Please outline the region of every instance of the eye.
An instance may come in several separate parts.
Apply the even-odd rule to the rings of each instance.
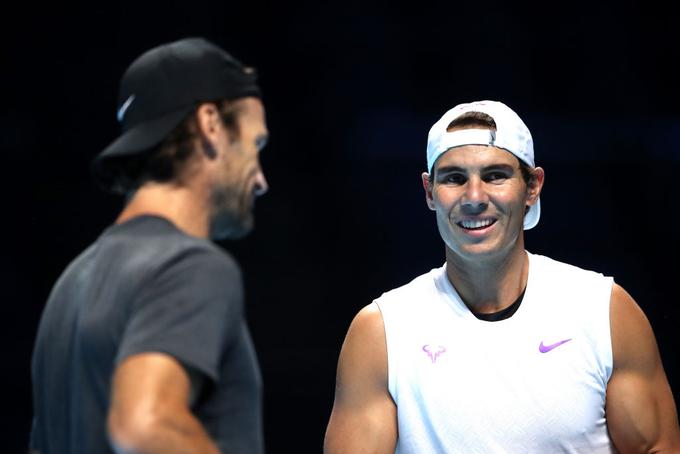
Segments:
[[[459,185],[464,184],[467,180],[466,176],[460,173],[449,173],[444,175],[438,180],[442,184],[450,184]]]
[[[509,176],[506,172],[500,171],[490,171],[484,175],[484,180],[488,182],[500,182],[508,178],[509,178]]]
[[[258,136],[256,139],[256,140],[255,144],[259,152],[260,151],[266,146],[266,145],[268,141],[268,137],[266,136]]]

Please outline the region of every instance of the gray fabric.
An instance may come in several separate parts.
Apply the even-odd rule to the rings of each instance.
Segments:
[[[31,444],[43,454],[58,453],[112,453],[106,434],[106,416],[108,410],[111,378],[117,364],[131,355],[144,352],[164,352],[180,361],[202,386],[192,410],[225,453],[264,453],[261,414],[261,377],[253,346],[243,314],[243,298],[240,271],[234,260],[210,242],[185,235],[163,218],[142,216],[106,230],[95,243],[70,264],[53,289],[42,316],[35,345],[32,366],[34,417]]]

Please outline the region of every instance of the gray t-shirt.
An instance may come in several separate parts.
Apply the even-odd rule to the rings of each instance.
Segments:
[[[224,453],[264,453],[262,430],[261,376],[253,346],[243,314],[243,292],[239,268],[234,260],[211,242],[186,235],[165,219],[153,216],[141,216],[109,228],[85,251],[69,265],[52,290],[40,322],[32,362],[34,413],[31,446],[44,454],[73,454],[112,453],[107,437],[106,424],[112,375],[117,365],[131,355],[146,352],[161,352],[173,356],[202,382],[201,391],[191,409]]]

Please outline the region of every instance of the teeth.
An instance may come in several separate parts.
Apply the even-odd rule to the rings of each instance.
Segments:
[[[494,220],[488,219],[484,220],[464,220],[459,223],[461,226],[467,229],[475,229],[485,227],[492,224]]]

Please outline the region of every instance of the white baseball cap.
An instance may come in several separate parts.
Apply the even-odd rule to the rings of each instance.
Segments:
[[[452,148],[468,145],[482,145],[493,146],[507,150],[532,168],[535,167],[534,159],[533,140],[528,128],[516,113],[502,102],[484,100],[460,104],[446,112],[431,128],[428,135],[427,148],[427,164],[428,172],[432,172],[434,164],[441,155]],[[470,112],[480,112],[491,116],[496,124],[496,130],[482,129],[463,129],[451,132],[447,131],[449,124],[461,115]],[[524,230],[532,229],[538,222],[540,217],[540,198],[535,204],[529,207],[524,219]]]

